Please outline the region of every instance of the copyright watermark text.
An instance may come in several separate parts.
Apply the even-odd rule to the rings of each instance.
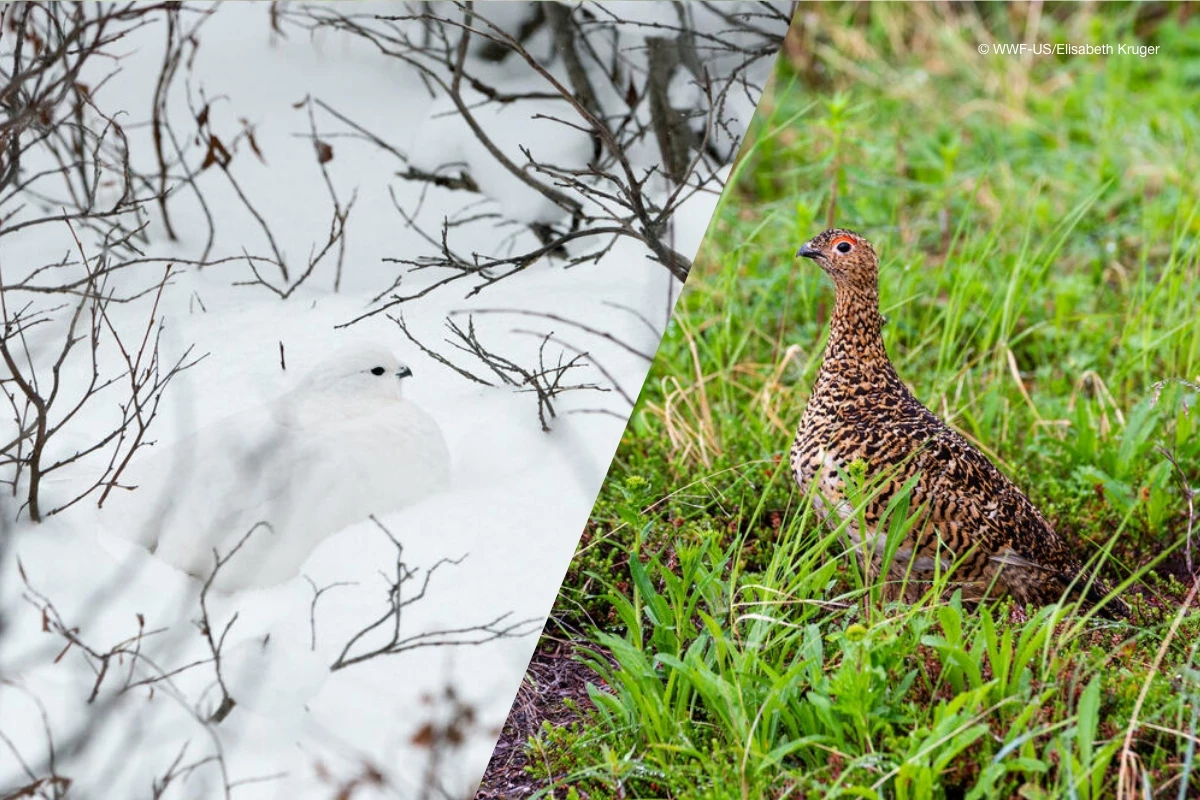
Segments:
[[[977,51],[982,55],[1033,55],[1082,56],[1109,55],[1129,55],[1144,58],[1158,54],[1162,47],[1158,45],[1124,44],[1105,44],[1035,43],[998,43],[992,44],[980,43]]]

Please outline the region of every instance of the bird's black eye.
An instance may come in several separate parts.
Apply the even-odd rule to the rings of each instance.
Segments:
[[[841,253],[848,253],[852,248],[851,243],[843,241],[838,244],[835,248]]]
[[[370,370],[371,374],[378,376],[382,375],[386,372],[385,368],[381,366],[377,366]]]

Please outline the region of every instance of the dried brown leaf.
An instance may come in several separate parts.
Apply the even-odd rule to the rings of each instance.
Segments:
[[[325,164],[333,159],[333,149],[331,145],[319,139],[314,139],[314,145],[317,155],[319,164]]]

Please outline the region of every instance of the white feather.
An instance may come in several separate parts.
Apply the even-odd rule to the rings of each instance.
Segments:
[[[325,538],[357,522],[410,505],[445,487],[449,476],[449,457],[440,427],[427,413],[401,396],[401,383],[410,373],[387,349],[363,347],[340,351],[314,368],[296,388],[276,401],[227,417],[132,466],[130,481],[139,487],[107,502],[100,521],[108,532],[143,544],[161,560],[204,580],[217,564],[214,549],[225,557],[245,538],[240,550],[218,571],[213,586],[224,591],[275,585],[296,576],[309,554]]]

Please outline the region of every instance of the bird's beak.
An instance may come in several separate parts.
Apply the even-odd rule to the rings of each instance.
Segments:
[[[817,259],[821,255],[820,251],[811,247],[811,242],[808,242],[801,246],[796,253],[796,257],[803,257],[813,259]]]
[[[411,369],[407,366],[402,365],[396,374],[397,377],[401,379],[411,377],[412,373]]]

